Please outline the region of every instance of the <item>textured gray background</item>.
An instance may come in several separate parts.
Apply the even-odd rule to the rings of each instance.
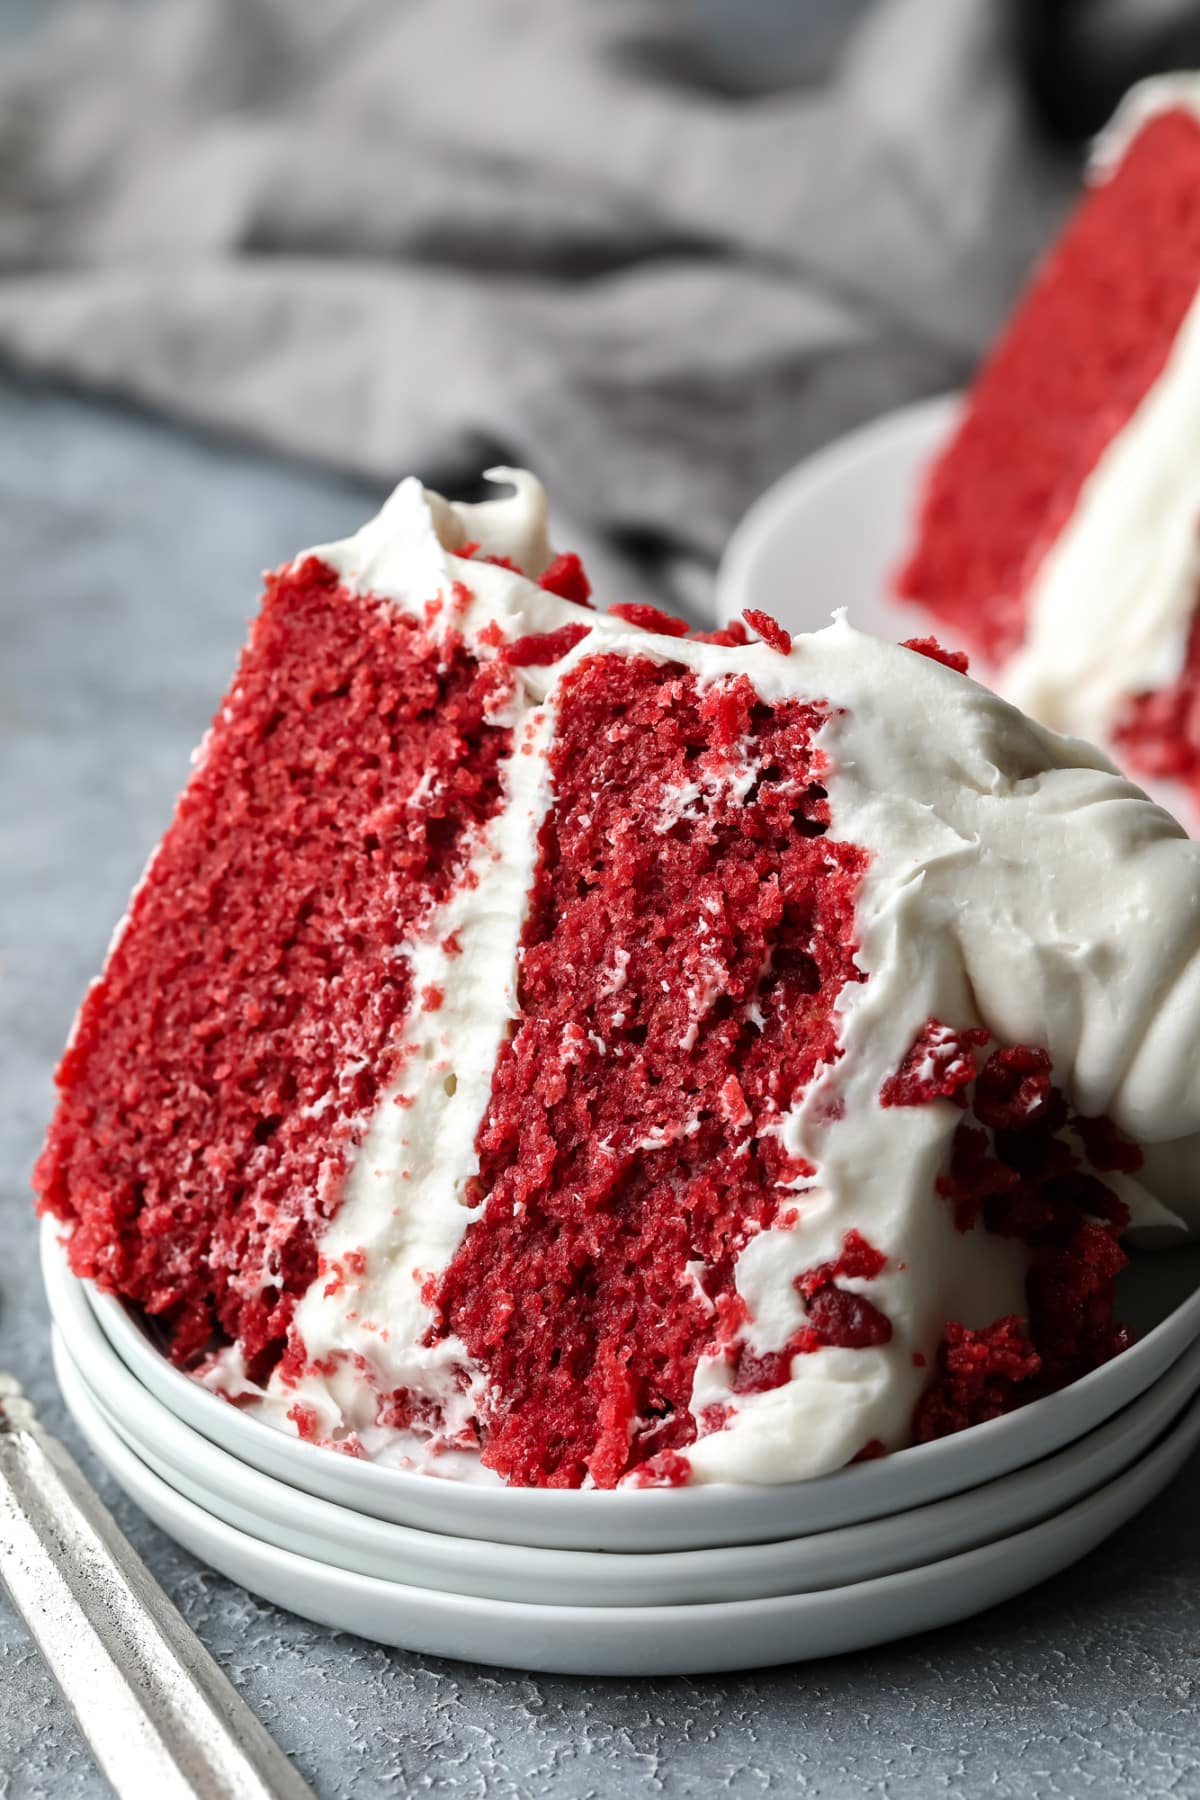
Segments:
[[[963,1626],[862,1656],[727,1679],[616,1683],[542,1679],[402,1655],[311,1626],[249,1597],[168,1543],[100,1474],[62,1413],[50,1368],[27,1177],[50,1106],[50,1074],[83,984],[94,971],[231,666],[263,567],[356,525],[378,497],[369,490],[198,442],[153,421],[0,380],[0,1232],[0,1366],[15,1369],[97,1482],[155,1573],[321,1795],[627,1796],[793,1793],[830,1799],[1200,1794],[1198,1465],[1108,1546],[1045,1588]],[[0,1600],[0,1796],[81,1800],[104,1791],[19,1623]]]
[[[0,1234],[0,1366],[15,1369],[101,1489],[139,1550],[213,1652],[322,1796],[633,1796],[802,1794],[833,1800],[1200,1795],[1200,1603],[1196,1533],[1200,1465],[1100,1552],[1052,1584],[963,1626],[858,1657],[723,1680],[595,1683],[529,1677],[395,1653],[311,1626],[249,1597],[172,1546],[102,1476],[63,1414],[51,1374],[27,1180],[50,1106],[50,1076],[76,1003],[186,773],[187,759],[228,676],[262,568],[358,524],[379,496],[372,491],[196,441],[157,423],[0,379]],[[105,1791],[22,1629],[0,1596],[0,1800],[89,1800]],[[0,0],[0,45],[44,20],[51,0]]]

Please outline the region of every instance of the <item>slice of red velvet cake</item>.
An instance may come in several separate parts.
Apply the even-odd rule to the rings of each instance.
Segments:
[[[901,594],[922,604],[982,655],[999,690],[1048,725],[1107,745],[1133,773],[1183,781],[1193,810],[1200,807],[1200,636],[1196,624],[1200,577],[1200,300],[1200,74],[1154,80],[1134,89],[1096,149],[1086,196],[1042,266],[975,383],[956,434],[929,473],[914,544],[897,580]]]
[[[1200,1070],[1192,1053],[1200,1007],[1200,847],[1082,746],[1057,739],[935,657],[865,638],[843,622],[794,642],[766,617],[702,640],[650,606],[593,611],[578,560],[549,551],[542,491],[529,475],[502,473],[512,497],[453,507],[410,480],[357,537],[304,555],[272,578],[236,677],[63,1056],[59,1106],[36,1177],[42,1207],[64,1221],[72,1266],[154,1317],[180,1365],[264,1418],[347,1452],[534,1485],[794,1480],[983,1419],[1071,1379],[1123,1347],[1112,1298],[1124,1223],[1162,1218],[1134,1138],[1173,1140],[1200,1128]]]

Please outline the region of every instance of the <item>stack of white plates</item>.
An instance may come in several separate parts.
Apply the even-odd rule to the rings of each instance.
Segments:
[[[1030,1587],[1083,1555],[1144,1506],[1180,1468],[1200,1436],[1200,1251],[1139,1258],[1122,1303],[1142,1332],[1132,1349],[1064,1392],[958,1436],[798,1485],[603,1492],[517,1491],[389,1470],[295,1441],[233,1408],[169,1366],[125,1310],[73,1278],[49,1225],[43,1238],[43,1266],[54,1323],[56,1368],[67,1404],[94,1452],[146,1513],[191,1552],[259,1595],[313,1620],[407,1649],[534,1670],[589,1674],[695,1673],[772,1664],[851,1650],[956,1620]]]

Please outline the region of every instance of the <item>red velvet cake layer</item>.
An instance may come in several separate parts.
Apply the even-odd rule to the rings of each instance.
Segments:
[[[1011,654],[1024,635],[1024,593],[1042,557],[1066,523],[1093,465],[1157,378],[1200,284],[1200,123],[1188,112],[1176,109],[1153,118],[1132,143],[1114,175],[1091,190],[1039,272],[1015,317],[988,359],[973,389],[965,422],[927,480],[916,549],[897,578],[900,593],[922,602],[996,662]]]
[[[556,802],[544,826],[520,969],[521,1023],[502,1052],[479,1138],[482,1211],[430,1298],[489,1378],[483,1412],[484,1460],[514,1484],[608,1486],[656,1457],[664,1469],[696,1432],[688,1405],[699,1355],[736,1334],[742,1315],[733,1280],[734,1259],[752,1234],[775,1217],[786,1184],[810,1171],[789,1163],[773,1127],[837,1049],[833,1006],[845,983],[863,979],[854,962],[854,909],[865,853],[824,836],[830,818],[814,738],[826,711],[797,701],[765,706],[744,677],[705,687],[679,667],[639,658],[594,658],[565,680],[551,764]]]
[[[434,648],[421,622],[339,588],[330,571],[313,561],[272,578],[231,690],[100,982],[91,989],[57,1076],[62,1098],[36,1176],[42,1207],[73,1223],[71,1266],[160,1316],[180,1362],[197,1356],[215,1332],[242,1341],[252,1372],[261,1378],[281,1353],[293,1306],[317,1272],[316,1236],[338,1204],[348,1154],[403,1056],[398,1034],[411,1002],[409,967],[398,949],[460,878],[472,830],[496,811],[510,732],[489,722],[489,709],[509,691],[509,673],[479,665],[458,646]]]

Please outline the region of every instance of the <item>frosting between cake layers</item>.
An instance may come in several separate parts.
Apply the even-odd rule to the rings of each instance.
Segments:
[[[426,934],[410,948],[414,994],[440,997],[438,1005],[416,1010],[404,1028],[409,1053],[400,1078],[377,1110],[348,1175],[342,1203],[321,1240],[322,1271],[297,1308],[294,1320],[311,1361],[332,1363],[329,1373],[282,1391],[314,1408],[319,1436],[336,1441],[352,1431],[369,1451],[386,1451],[397,1432],[376,1422],[378,1396],[402,1387],[437,1404],[448,1439],[461,1432],[475,1414],[477,1384],[460,1384],[471,1360],[452,1334],[429,1347],[422,1342],[432,1317],[421,1297],[419,1274],[445,1267],[474,1215],[465,1188],[477,1168],[474,1144],[503,1036],[516,1011],[515,980],[518,940],[536,855],[538,826],[548,800],[543,751],[550,720],[544,711],[529,721],[529,755],[518,750],[506,766],[508,804],[478,839],[467,882],[430,918]],[[372,1372],[374,1383],[363,1381],[364,1363]]]
[[[465,583],[451,623],[482,656],[494,653],[495,627],[508,639],[582,623],[590,634],[555,664],[517,668],[507,803],[476,845],[472,876],[411,947],[414,993],[445,983],[446,1005],[411,1018],[404,1030],[415,1048],[373,1119],[322,1247],[326,1268],[299,1304],[295,1322],[312,1358],[327,1364],[290,1386],[277,1373],[259,1404],[279,1424],[298,1402],[313,1408],[323,1437],[357,1436],[370,1455],[413,1454],[413,1440],[374,1419],[379,1396],[402,1386],[445,1410],[450,1431],[469,1417],[480,1376],[454,1339],[423,1344],[432,1316],[420,1289],[447,1264],[474,1214],[466,1193],[495,1057],[514,1003],[518,948],[536,852],[536,825],[553,798],[546,779],[556,692],[566,673],[599,653],[679,663],[707,684],[746,674],[764,700],[826,700],[834,710],[819,739],[829,758],[830,833],[871,853],[858,905],[859,965],[870,978],[841,992],[841,1055],[780,1125],[787,1148],[817,1168],[792,1227],[764,1230],[744,1248],[735,1273],[755,1350],[779,1350],[805,1318],[794,1276],[837,1255],[847,1230],[858,1230],[888,1258],[884,1271],[863,1287],[892,1320],[892,1341],[870,1349],[825,1348],[793,1358],[790,1381],[763,1393],[730,1395],[728,1367],[715,1358],[698,1366],[691,1410],[698,1416],[717,1399],[734,1406],[727,1425],[688,1446],[693,1479],[766,1482],[805,1478],[841,1466],[870,1439],[901,1445],[948,1317],[976,1326],[1023,1308],[1024,1250],[980,1231],[961,1234],[933,1188],[961,1114],[948,1102],[884,1108],[879,1093],[930,1016],[960,1028],[983,1023],[1000,1043],[1044,1044],[1074,1104],[1144,1139],[1172,1141],[1200,1128],[1200,1069],[1191,1053],[1200,1006],[1200,848],[1095,751],[1036,727],[1003,701],[942,665],[860,634],[842,619],[780,653],[762,644],[731,648],[654,634],[554,597],[515,571],[455,554],[469,539],[538,573],[549,562],[543,493],[531,477],[497,471],[516,491],[483,507],[452,506],[408,481],[356,537],[311,553],[353,587],[415,611]],[[238,1391],[237,1353],[226,1353],[208,1376],[213,1386]],[[1142,1224],[1170,1218],[1158,1201],[1127,1181]],[[452,929],[463,949],[450,968],[440,947]],[[431,1465],[458,1474],[453,1456]]]

